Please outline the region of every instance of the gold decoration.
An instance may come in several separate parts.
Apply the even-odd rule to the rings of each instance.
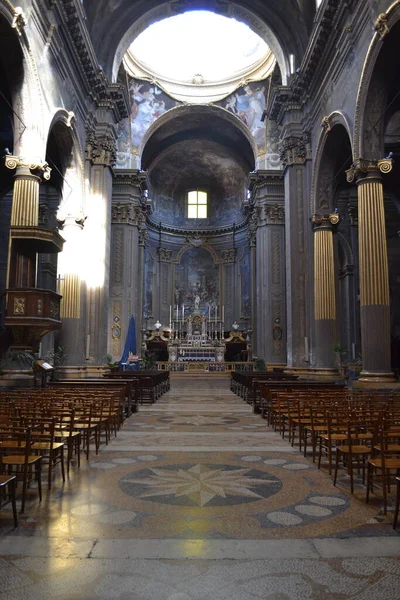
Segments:
[[[334,266],[333,237],[332,229],[322,227],[315,230],[314,247],[314,312],[316,320],[328,319],[332,320],[336,319],[335,285]]]
[[[17,31],[18,35],[22,35],[22,30],[25,26],[26,24],[26,20],[20,7],[15,7],[14,10],[13,21],[11,27]]]
[[[54,302],[55,301],[50,301],[49,307],[49,311],[50,317],[54,319],[58,319],[59,317],[59,307],[58,303]]]
[[[21,315],[25,314],[25,310],[26,298],[24,297],[20,298],[16,297],[14,299],[14,307],[13,312],[15,316],[17,314]]]
[[[330,123],[329,116],[324,116],[321,123],[321,127],[323,127],[327,132],[331,131],[332,128]]]
[[[360,277],[360,301],[362,306],[369,305],[389,305],[389,285],[384,206],[382,181],[376,180],[364,180],[358,187],[359,233]]]
[[[387,158],[376,160],[368,160],[360,158],[355,161],[350,169],[346,170],[346,178],[349,183],[353,183],[354,181],[362,178],[369,174],[379,170],[381,173],[386,174],[392,170],[393,162],[392,158]]]
[[[21,167],[25,167],[29,169],[32,173],[42,179],[49,180],[50,178],[52,169],[49,166],[47,162],[39,163],[31,163],[25,162],[21,157],[10,155],[5,156],[5,165],[8,169],[12,170]]]
[[[389,33],[389,28],[387,22],[387,14],[383,13],[378,16],[378,17],[375,23],[375,29],[377,32],[381,40],[383,40],[385,36]]]
[[[314,214],[311,219],[312,225],[316,228],[331,228],[331,226],[335,226],[339,223],[340,219],[340,213],[333,213],[331,214]]]

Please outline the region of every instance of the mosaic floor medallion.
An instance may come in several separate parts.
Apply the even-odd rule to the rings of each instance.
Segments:
[[[185,506],[220,506],[241,504],[251,502],[274,495],[281,489],[282,483],[279,478],[268,473],[251,468],[239,468],[229,465],[210,465],[197,463],[159,468],[144,469],[138,472],[133,472],[126,475],[119,481],[120,488],[129,495],[158,503]]]

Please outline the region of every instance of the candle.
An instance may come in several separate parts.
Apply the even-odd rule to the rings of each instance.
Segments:
[[[208,306],[209,310],[209,324],[211,320],[211,305],[210,302]]]
[[[172,307],[170,304],[169,311],[169,325],[171,329],[172,321]]]
[[[305,362],[308,362],[309,360],[309,350],[308,337],[304,337],[304,344],[305,358]]]
[[[222,322],[224,322],[224,306],[222,306]]]
[[[182,308],[182,325],[184,322],[184,315],[185,307],[183,303]]]
[[[176,321],[179,321],[179,314],[178,303],[176,306]]]
[[[215,311],[215,323],[217,323],[217,316],[218,308],[216,304]]]

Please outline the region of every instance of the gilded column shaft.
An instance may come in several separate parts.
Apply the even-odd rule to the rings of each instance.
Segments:
[[[60,281],[60,294],[64,298],[62,298],[60,310],[62,318],[80,318],[80,277],[76,274],[65,274],[64,279]]]
[[[357,181],[358,197],[360,299],[361,338],[363,366],[358,385],[368,387],[392,387],[395,380],[391,371],[390,322],[389,285],[382,174],[389,173],[392,168],[392,160],[388,158],[377,160],[367,160],[359,158],[346,173],[348,182]]]
[[[315,231],[314,266],[314,305],[315,319],[336,319],[335,283],[334,274],[333,234],[331,230],[327,229],[318,229]]]
[[[40,178],[33,175],[26,175],[20,176],[17,174],[14,185],[11,221],[11,226],[31,226],[35,227],[38,225],[39,211],[39,192]]]
[[[11,226],[18,227],[24,226],[29,227],[37,227],[39,218],[39,186],[42,179],[49,180],[51,173],[51,169],[46,162],[41,164],[36,162],[29,163],[20,157],[11,155],[5,156],[5,165],[8,169],[12,170],[16,169],[13,197],[11,220]]]
[[[335,273],[334,261],[333,228],[339,223],[339,214],[334,214],[313,215],[312,222],[314,229],[314,307],[315,333],[313,363],[319,378],[328,379],[336,377],[336,373],[333,350],[335,342],[336,312]]]
[[[360,267],[360,299],[361,305],[389,305],[388,264],[386,242],[385,220],[382,182],[373,177],[360,180],[358,187],[359,209],[359,245]]]

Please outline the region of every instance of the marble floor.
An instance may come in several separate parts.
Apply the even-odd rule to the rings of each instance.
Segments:
[[[25,514],[20,516],[19,529],[13,529],[9,506],[0,511],[0,600],[92,600],[96,599],[141,600],[400,600],[400,534],[391,528],[392,512],[384,518],[379,497],[374,496],[370,505],[364,503],[365,490],[358,480],[354,496],[350,496],[347,478],[342,475],[336,488],[325,469],[321,470],[271,430],[260,416],[252,414],[251,408],[229,391],[229,378],[217,374],[213,377],[172,377],[171,390],[151,406],[145,406],[129,418],[109,445],[103,445],[98,456],[92,453],[89,463],[83,460],[80,469],[72,468],[65,485],[57,478],[51,491],[45,490],[42,503],[38,503],[36,490],[31,489]]]

